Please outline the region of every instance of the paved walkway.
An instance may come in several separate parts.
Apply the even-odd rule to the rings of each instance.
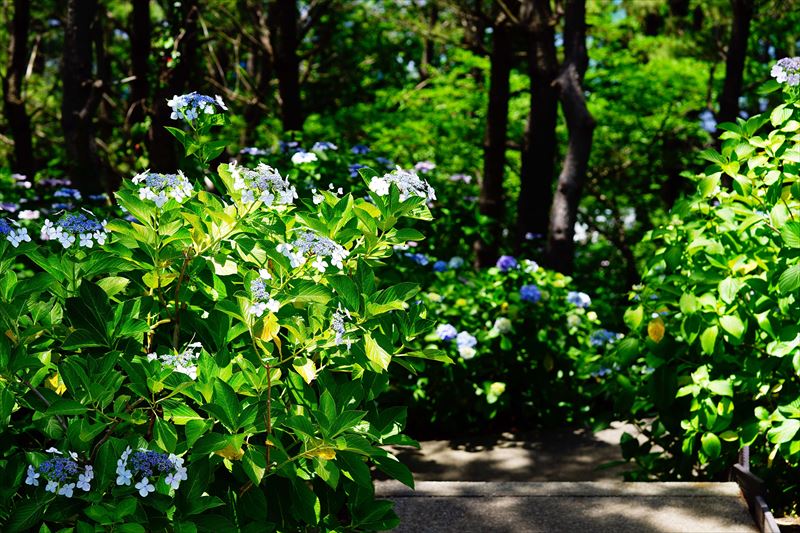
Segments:
[[[611,533],[724,532],[757,532],[736,483],[628,483],[608,481],[584,482],[419,482],[415,492],[394,481],[376,482],[376,495],[393,499],[402,522],[395,533],[522,533],[527,532],[566,533],[577,532],[584,533],[607,532]]]
[[[598,465],[622,460],[618,443],[623,432],[637,434],[633,427],[614,424],[611,428],[595,433],[579,429],[563,429],[555,431],[446,441],[423,441],[420,450],[398,447],[391,450],[414,472],[417,490],[413,491],[394,481],[376,481],[377,496],[394,499],[401,524],[396,533],[523,533],[527,532],[580,533],[757,532],[736,483],[626,483],[621,481],[624,465],[598,469]]]

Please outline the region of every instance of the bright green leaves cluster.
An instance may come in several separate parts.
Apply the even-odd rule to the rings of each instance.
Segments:
[[[624,353],[621,344],[616,356],[620,363],[627,362],[627,374],[636,394],[625,403],[618,401],[618,408],[636,420],[650,420],[649,442],[629,453],[646,472],[670,471],[688,477],[696,466],[716,473],[732,463],[740,446],[752,445],[754,459],[766,466],[780,456],[781,464],[800,465],[800,408],[800,260],[800,107],[790,99],[771,113],[720,125],[724,132],[721,152],[709,150],[700,154],[712,164],[697,178],[698,192],[675,206],[670,223],[652,231],[648,237],[658,248],[636,298],[640,301],[624,314],[638,350]],[[658,320],[664,326],[660,337],[653,334],[652,322]],[[666,453],[652,452],[656,444]]]
[[[395,185],[386,197],[322,192],[323,202],[301,199],[293,205],[244,204],[233,187],[229,168],[224,164],[208,178],[219,187],[216,194],[199,189],[180,202],[171,198],[160,207],[140,196],[137,185],[126,181],[115,198],[131,218],[108,221],[111,238],[101,249],[62,251],[49,243],[23,243],[17,250],[0,241],[0,522],[11,532],[44,524],[92,532],[97,527],[122,531],[173,530],[365,530],[390,528],[398,522],[389,502],[375,502],[370,466],[413,486],[411,472],[380,446],[415,443],[402,434],[406,409],[379,409],[375,399],[389,388],[389,371],[394,361],[412,369],[414,359],[450,360],[445,354],[416,347],[412,342],[431,328],[423,307],[414,304],[419,288],[410,282],[387,283],[374,273],[396,246],[424,236],[404,224],[408,219],[431,220],[424,198],[400,199]],[[142,499],[132,488],[116,486],[115,463],[127,445],[177,454],[185,459],[189,477],[176,492],[161,484],[156,492]],[[92,491],[67,499],[23,484],[27,464],[41,462],[44,449],[72,450],[97,473]],[[277,247],[293,243],[301,232],[310,231],[343,247],[348,253],[341,267],[329,265],[323,272],[312,265],[312,255],[298,267]],[[201,164],[217,156],[224,145],[205,138],[222,120],[204,116],[206,122],[191,131],[169,129]],[[270,309],[258,308],[254,282],[269,293]]]

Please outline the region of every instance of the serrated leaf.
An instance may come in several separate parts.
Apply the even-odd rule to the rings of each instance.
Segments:
[[[641,305],[634,308],[630,308],[625,311],[623,318],[625,323],[630,329],[634,330],[638,329],[642,322],[644,315],[644,311]]]
[[[388,366],[391,361],[391,355],[384,350],[372,337],[370,334],[365,334],[365,349],[367,358],[383,370],[387,370]]]
[[[725,331],[738,339],[741,338],[745,331],[745,325],[739,317],[734,315],[726,315],[719,318],[720,324]]]
[[[715,345],[718,334],[718,326],[711,326],[706,328],[700,336],[701,346],[705,354],[710,355],[714,354]]]
[[[790,267],[781,274],[778,283],[778,289],[783,294],[791,293],[800,287],[800,264],[795,264]]]

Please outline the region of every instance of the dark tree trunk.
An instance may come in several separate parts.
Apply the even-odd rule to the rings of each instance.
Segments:
[[[129,102],[129,108],[126,121],[128,126],[143,122],[146,116],[146,104],[149,98],[149,63],[151,51],[151,35],[152,31],[150,19],[150,0],[133,0],[133,7],[130,26],[131,66],[131,73],[134,78],[131,84],[131,90]]]
[[[557,124],[558,92],[554,84],[558,71],[552,15],[549,0],[526,0],[522,5],[521,16],[529,31],[529,49],[530,109],[527,121],[521,160],[520,191],[517,212],[517,242],[518,248],[524,241],[527,233],[547,235],[549,219],[548,215],[553,196],[552,192],[557,152],[556,128]]]
[[[183,0],[171,17],[173,32],[178,36],[176,45],[179,53],[178,64],[171,68],[163,67],[159,77],[159,89],[155,92],[152,108],[151,124],[147,139],[150,168],[157,172],[176,172],[178,165],[177,146],[173,137],[165,130],[165,126],[178,126],[178,123],[169,118],[171,111],[167,104],[168,98],[184,93],[190,76],[194,67],[197,49],[197,23],[198,13],[197,0]]]
[[[298,131],[302,130],[304,120],[300,92],[300,85],[298,47],[298,13],[297,0],[274,0],[270,5],[269,17],[275,73],[278,79],[282,124],[285,131]]]
[[[30,119],[25,108],[22,92],[22,83],[25,75],[28,52],[27,47],[30,19],[30,0],[14,0],[14,9],[8,54],[10,61],[6,74],[2,82],[5,115],[14,143],[12,170],[33,179],[36,171],[36,166],[33,152],[32,133]]]
[[[273,72],[273,54],[267,12],[258,2],[252,8],[248,7],[248,11],[252,14],[252,24],[255,29],[257,44],[254,44],[248,64],[248,70],[253,83],[254,93],[251,100],[247,104],[244,110],[245,128],[243,129],[241,141],[242,146],[247,146],[253,137],[258,125],[265,118],[270,94],[270,84]]]
[[[717,123],[734,121],[739,113],[739,98],[741,94],[748,39],[751,21],[753,16],[754,6],[753,0],[731,0],[733,16],[730,39],[726,54],[726,73],[722,92],[719,99],[719,112],[717,116]]]
[[[93,120],[103,91],[102,81],[93,79],[92,68],[93,57],[92,34],[97,12],[97,0],[68,0],[66,7],[66,16],[62,66],[63,95],[61,109],[61,117],[66,153],[66,166],[67,172],[75,187],[88,194],[96,194],[102,192],[106,181],[101,163],[98,157],[94,134]]]
[[[552,268],[563,273],[572,273],[574,266],[574,229],[582,191],[586,178],[595,122],[586,105],[582,82],[588,63],[586,43],[585,0],[566,0],[565,5],[565,60],[556,83],[558,90],[569,133],[569,143],[553,201],[546,253],[546,263]]]
[[[435,42],[428,36],[426,36],[423,45],[423,50],[419,70],[421,79],[427,79],[430,75],[430,68],[433,64],[435,60]],[[434,1],[427,7],[429,8],[428,17],[428,28],[430,32],[433,32],[438,20],[439,10]]]
[[[479,201],[479,212],[490,220],[487,239],[480,239],[475,242],[476,262],[479,267],[489,266],[496,261],[502,229],[501,225],[504,213],[504,174],[510,88],[510,75],[513,58],[513,51],[511,39],[511,30],[503,20],[494,26],[492,42],[490,78],[484,149],[484,164]]]

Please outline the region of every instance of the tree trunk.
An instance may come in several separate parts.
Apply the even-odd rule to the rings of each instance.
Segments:
[[[270,87],[273,71],[273,54],[267,12],[258,1],[254,6],[250,7],[244,1],[244,5],[252,15],[252,23],[255,30],[257,43],[251,48],[251,57],[248,63],[248,71],[253,81],[254,93],[244,109],[245,128],[242,129],[241,146],[248,146],[251,140],[255,137],[255,133],[258,126],[265,117],[268,108],[267,104],[270,100]]]
[[[429,35],[424,38],[422,55],[419,70],[421,79],[424,80],[430,77],[430,69],[435,61],[435,45],[434,41]],[[429,5],[428,20],[428,31],[432,33],[435,29],[438,19],[439,12],[438,7],[434,1]]]
[[[300,85],[298,47],[298,13],[297,0],[274,0],[270,5],[269,19],[275,72],[277,76],[280,101],[282,125],[285,131],[301,131],[304,121],[300,93]]]
[[[503,20],[495,25],[492,38],[493,44],[491,56],[490,79],[484,148],[484,165],[479,200],[479,212],[490,220],[488,231],[488,239],[479,239],[474,244],[477,266],[484,267],[493,264],[497,258],[502,229],[501,225],[505,209],[504,196],[504,174],[510,88],[510,74],[512,66],[513,54],[511,38],[511,30]]]
[[[722,93],[719,99],[719,112],[717,116],[717,122],[734,122],[739,113],[739,98],[741,94],[749,31],[754,9],[754,0],[731,0],[733,16],[730,39],[726,54],[726,70]]]
[[[97,154],[97,148],[94,137],[94,128],[93,119],[103,91],[102,81],[93,79],[92,69],[93,55],[92,44],[93,26],[97,13],[97,0],[68,0],[66,7],[66,15],[62,67],[63,95],[61,109],[61,117],[66,153],[66,166],[67,172],[75,187],[87,194],[97,194],[104,190],[105,176]]]
[[[149,63],[151,51],[151,35],[152,31],[150,17],[150,0],[133,0],[133,6],[130,29],[131,63],[131,73],[134,78],[131,84],[131,90],[129,102],[129,108],[126,120],[128,126],[143,122],[146,116],[146,106],[149,96]]]
[[[32,133],[30,119],[26,111],[22,94],[22,83],[25,75],[28,52],[27,47],[30,19],[30,0],[14,0],[14,11],[8,53],[10,61],[6,74],[2,81],[5,114],[14,142],[14,148],[12,164],[12,170],[33,179],[36,171],[36,166],[33,152]]]
[[[153,171],[165,173],[176,171],[178,166],[177,147],[175,139],[165,130],[165,126],[178,126],[178,123],[169,118],[171,111],[166,101],[173,96],[184,93],[195,62],[197,47],[197,23],[198,13],[197,0],[183,0],[172,15],[171,25],[177,40],[176,46],[179,53],[178,64],[171,68],[163,67],[159,77],[159,88],[154,95],[150,128],[147,139],[147,143],[150,167]]]
[[[530,106],[521,158],[520,190],[517,212],[517,248],[524,242],[528,233],[546,236],[549,222],[548,214],[553,198],[552,190],[555,173],[555,161],[557,154],[556,128],[557,124],[558,92],[554,84],[558,71],[552,15],[549,0],[527,0],[522,4],[521,17],[529,32],[529,50]]]
[[[550,228],[546,250],[546,264],[559,272],[570,274],[574,267],[574,229],[579,204],[588,166],[595,122],[586,105],[582,82],[588,63],[586,43],[585,0],[566,0],[565,5],[565,60],[556,83],[558,90],[569,133],[568,149],[559,178],[550,216]]]

